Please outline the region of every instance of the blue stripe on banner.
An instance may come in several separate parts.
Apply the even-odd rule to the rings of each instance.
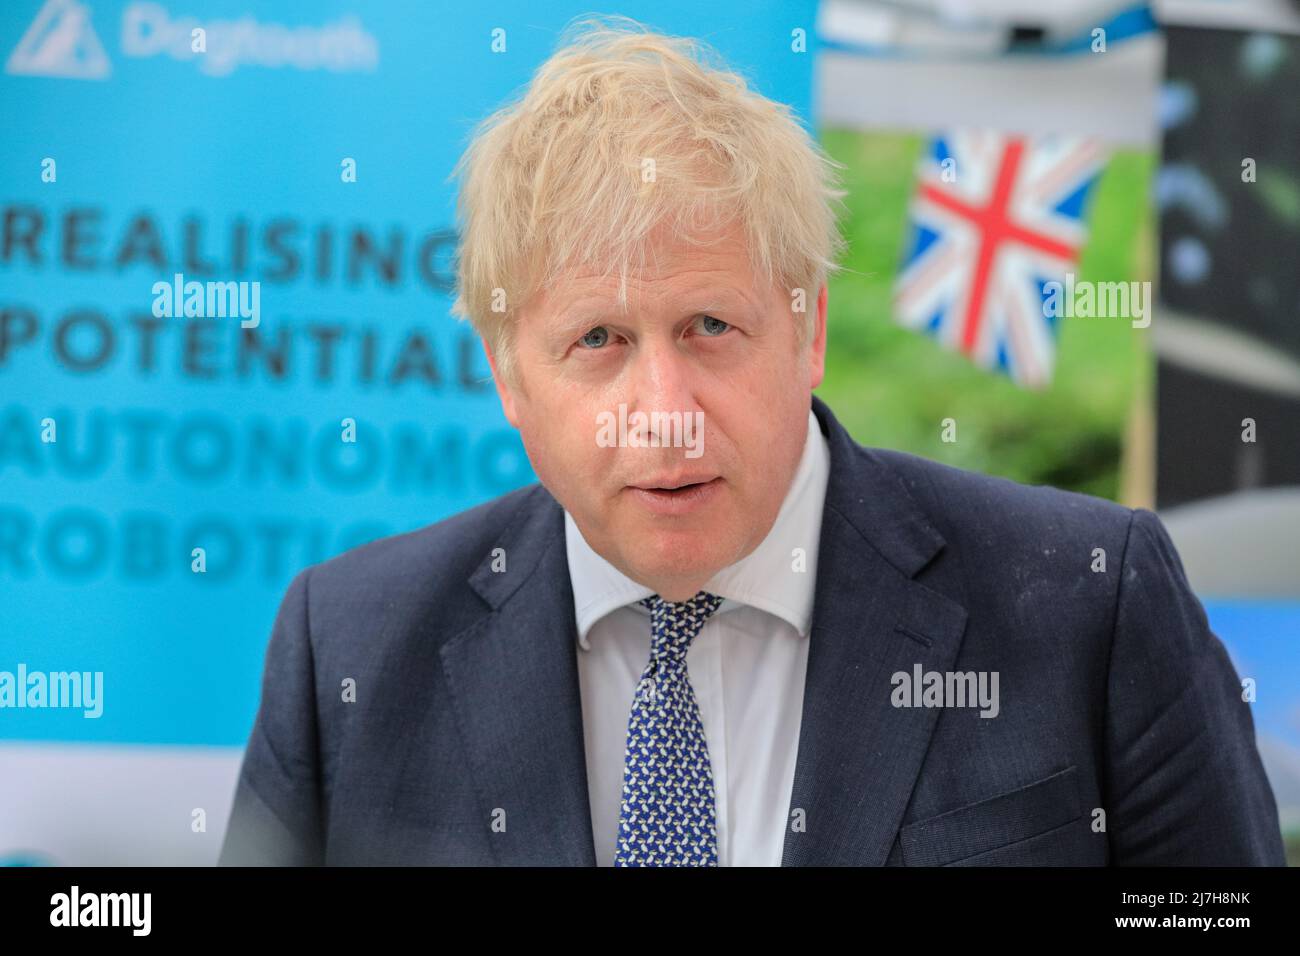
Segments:
[[[1212,629],[1227,647],[1240,679],[1254,679],[1256,696],[1252,709],[1257,738],[1268,737],[1274,742],[1284,745],[1300,760],[1300,723],[1294,716],[1300,712],[1300,657],[1295,650],[1300,644],[1300,601],[1268,601],[1213,598],[1202,600]]]
[[[1148,5],[1141,4],[1119,12],[1108,21],[1098,26],[1105,31],[1106,44],[1108,48],[1116,44],[1158,30],[1158,25]],[[1083,34],[1073,39],[1041,49],[1034,49],[1033,53],[1065,54],[1086,53],[1091,51],[1093,39],[1091,34],[1096,27],[1089,27]]]

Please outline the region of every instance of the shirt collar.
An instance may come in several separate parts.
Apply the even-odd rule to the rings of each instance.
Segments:
[[[821,522],[830,465],[829,445],[813,412],[809,410],[805,448],[787,493],[770,532],[755,550],[741,560],[717,572],[702,588],[725,599],[718,614],[744,604],[772,614],[791,624],[802,638],[808,635],[811,620]],[[617,609],[654,594],[650,588],[631,580],[590,547],[566,510],[564,521],[567,553],[580,647],[589,650],[588,633],[596,621]],[[797,548],[803,551],[802,572],[793,571]]]

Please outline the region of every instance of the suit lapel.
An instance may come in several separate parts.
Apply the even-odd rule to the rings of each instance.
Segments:
[[[540,486],[529,495],[501,544],[507,562],[505,572],[494,572],[490,555],[469,582],[493,610],[442,647],[441,658],[480,802],[487,812],[504,811],[505,830],[488,835],[497,864],[595,866],[576,655],[577,633],[563,532],[563,510]]]
[[[792,823],[785,832],[782,865],[879,865],[885,862],[897,833],[939,713],[938,708],[895,708],[891,703],[891,675],[902,670],[910,675],[918,662],[925,671],[951,669],[967,622],[964,606],[913,579],[943,547],[943,539],[884,461],[854,443],[822,402],[814,396],[813,408],[830,444],[831,465],[822,525],[802,718],[791,803]]]

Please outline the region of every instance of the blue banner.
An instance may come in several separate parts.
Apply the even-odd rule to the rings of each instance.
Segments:
[[[17,0],[0,11],[4,135],[0,153],[0,673],[81,674],[86,700],[101,677],[99,702],[60,707],[53,677],[44,699],[0,710],[0,737],[9,740],[243,746],[256,709],[262,658],[278,600],[295,571],[367,540],[420,527],[534,480],[522,443],[503,418],[477,337],[449,315],[455,239],[453,167],[475,123],[528,81],[580,4],[282,2]],[[795,52],[792,37],[812,37],[813,2],[713,4],[630,3],[622,11],[656,29],[705,38],[762,90],[808,115],[812,50]]]

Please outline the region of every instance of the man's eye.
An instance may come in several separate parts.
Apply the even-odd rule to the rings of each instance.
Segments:
[[[584,334],[578,341],[586,348],[598,349],[607,342],[609,335],[608,331],[603,327],[595,327]]]
[[[730,328],[729,324],[724,321],[711,316],[705,315],[701,324],[707,336],[715,337],[720,335]]]

